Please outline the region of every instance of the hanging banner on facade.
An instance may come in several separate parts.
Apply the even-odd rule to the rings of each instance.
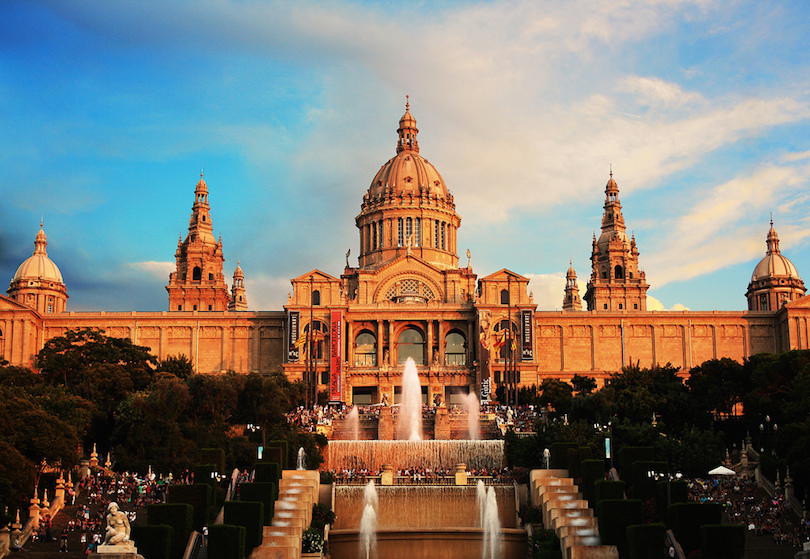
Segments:
[[[330,402],[342,402],[342,365],[343,361],[342,357],[343,339],[343,310],[332,310],[330,318],[330,376],[329,380],[330,390]]]
[[[522,361],[533,361],[533,310],[521,310],[522,348]]]
[[[300,311],[288,311],[288,362],[294,362],[299,360],[299,348],[301,344],[299,342],[298,344],[300,324]]]

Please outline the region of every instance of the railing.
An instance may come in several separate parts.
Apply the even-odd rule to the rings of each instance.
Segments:
[[[196,531],[192,531],[190,535],[183,555],[183,559],[197,559],[203,542],[203,535]]]
[[[437,475],[417,477],[398,475],[393,477],[393,486],[456,486],[455,475]],[[377,486],[381,485],[381,475],[347,475],[335,474],[334,479],[334,485],[351,486],[362,486],[373,480]],[[469,475],[467,481],[467,486],[476,485],[479,480],[488,486],[506,486],[514,484],[514,480],[510,478],[495,478],[491,476],[475,476]]]

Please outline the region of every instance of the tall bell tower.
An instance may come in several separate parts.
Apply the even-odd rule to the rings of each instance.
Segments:
[[[638,251],[634,236],[628,239],[618,194],[619,190],[611,169],[610,178],[605,188],[606,197],[601,227],[602,231],[598,241],[594,235],[591,259],[592,263],[592,271],[585,296],[588,311],[646,311],[646,293],[649,287],[646,283],[645,273],[638,268]]]
[[[224,259],[221,240],[214,237],[208,201],[208,190],[201,171],[200,179],[195,188],[195,199],[192,209],[187,238],[179,240],[176,252],[176,270],[170,274],[169,284],[166,288],[169,294],[169,311],[223,311],[228,309],[230,298],[228,289],[223,272]]]

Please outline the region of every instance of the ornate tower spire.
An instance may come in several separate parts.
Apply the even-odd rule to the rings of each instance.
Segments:
[[[223,273],[223,264],[224,260],[221,241],[214,238],[208,199],[208,189],[201,170],[200,179],[195,188],[195,196],[187,237],[178,244],[176,252],[176,271],[170,274],[169,284],[166,288],[169,293],[170,311],[222,311],[228,308],[230,297]]]
[[[582,311],[582,304],[579,292],[576,273],[572,266],[572,262],[571,261],[566,277],[566,281],[565,294],[563,302],[563,311]]]
[[[602,232],[598,240],[594,237],[591,259],[592,263],[592,272],[585,296],[589,310],[637,311],[646,309],[646,293],[648,288],[644,272],[638,269],[638,251],[634,235],[630,240],[626,234],[626,227],[619,198],[619,188],[613,177],[611,165],[610,176],[605,188],[605,200],[601,228]]]
[[[766,240],[767,252],[754,269],[746,294],[749,310],[756,311],[775,311],[790,302],[804,296],[806,290],[802,280],[794,264],[786,257],[781,254],[779,247],[779,238],[773,226],[773,221],[771,217],[770,226]]]
[[[242,271],[239,261],[233,275],[233,281],[231,293],[231,298],[228,306],[228,310],[233,311],[247,311],[247,301],[245,291],[243,270]]]
[[[35,238],[35,248],[31,256],[24,261],[18,268],[7,290],[8,295],[19,302],[35,309],[41,313],[57,313],[65,311],[68,297],[65,283],[58,267],[48,256],[47,249],[47,237],[44,231],[44,219],[41,219],[40,228]]]

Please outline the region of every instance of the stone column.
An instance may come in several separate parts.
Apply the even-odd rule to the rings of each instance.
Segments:
[[[381,406],[378,423],[378,440],[394,440],[394,427],[392,413],[392,409],[387,406]]]
[[[383,320],[377,320],[377,345],[376,343],[377,350],[377,364],[378,368],[384,364],[383,359],[383,354],[384,348],[383,343],[384,337]]]
[[[35,491],[33,496],[30,500],[29,513],[29,518],[32,519],[32,523],[35,530],[39,528],[39,521],[40,513],[39,500],[37,496]]]
[[[346,332],[347,354],[346,358],[348,362],[349,367],[353,367],[355,364],[354,358],[355,352],[355,348],[353,326],[353,321],[346,321]]]
[[[444,326],[444,321],[439,318],[438,325],[437,339],[439,350],[439,363],[443,366],[445,363],[445,345],[444,341],[445,337]]]
[[[450,423],[448,409],[446,406],[440,406],[435,408],[434,440],[448,440],[451,438],[450,427]]]

